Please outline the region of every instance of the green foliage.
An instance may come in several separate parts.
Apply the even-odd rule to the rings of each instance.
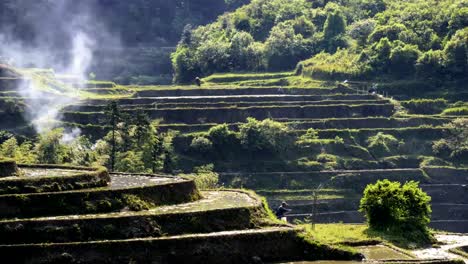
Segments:
[[[18,142],[15,137],[11,137],[3,142],[0,146],[0,156],[13,159],[19,163],[35,163],[37,159],[36,155],[33,151],[33,146],[31,142],[27,141],[24,142],[20,145],[18,145]]]
[[[139,211],[148,210],[155,207],[155,205],[151,203],[146,201],[135,195],[131,195],[127,194],[128,195],[123,195],[122,200],[123,198],[123,202],[128,208],[129,209],[133,211]]]
[[[209,138],[210,138],[217,156],[224,159],[228,157],[228,153],[236,148],[236,146],[240,145],[240,142],[235,132],[230,130],[227,124],[222,124],[213,127],[209,129],[208,134]]]
[[[44,164],[59,164],[63,162],[64,147],[62,146],[60,142],[62,138],[63,134],[63,129],[55,129],[40,135],[39,140],[35,147],[35,151],[37,155],[38,162]]]
[[[175,82],[190,82],[196,75],[206,75],[216,72],[224,72],[234,70],[248,70],[252,71],[267,70],[281,70],[294,68],[297,62],[310,56],[328,39],[323,40],[323,24],[318,26],[314,23],[311,3],[305,0],[284,1],[280,0],[255,0],[231,13],[223,15],[214,23],[194,29],[191,33],[191,42],[183,41],[178,45],[177,49],[172,55],[172,61],[175,74]],[[337,12],[328,20],[327,34],[331,39],[332,46],[344,46],[341,35],[346,26],[343,16]]]
[[[448,136],[447,137],[434,142],[433,147],[434,153],[443,157],[450,156],[451,158],[458,159],[462,161],[468,160],[468,118],[460,118],[451,122],[447,127]]]
[[[316,159],[317,159],[318,162],[323,163],[336,163],[337,161],[337,156],[330,154],[324,153],[322,153],[318,155]]]
[[[312,142],[318,139],[318,133],[315,129],[311,128],[309,128],[303,135],[299,136],[297,143],[300,144],[311,142]]]
[[[133,151],[122,152],[124,153],[119,152],[117,155],[116,159],[115,170],[121,172],[129,172],[134,173],[141,172],[145,172],[145,168],[144,163],[142,160],[141,153],[137,153]]]
[[[98,157],[97,153],[93,149],[93,145],[89,139],[85,136],[81,136],[76,138],[67,144],[65,144],[66,151],[65,152],[64,161],[73,165],[82,166],[89,166],[94,165],[98,166],[103,165],[98,162],[97,163]]]
[[[372,136],[367,140],[368,144],[368,149],[375,155],[379,157],[380,157],[394,153],[402,143],[396,138],[392,135],[388,134],[385,134],[379,131],[376,135]]]
[[[430,221],[431,208],[430,203],[431,198],[418,187],[418,183],[413,181],[407,182],[403,185],[398,182],[392,182],[388,180],[381,180],[373,184],[369,184],[364,191],[363,197],[360,202],[360,211],[366,214],[367,221],[372,229],[393,233],[400,232],[405,236],[419,242],[430,242],[431,238],[427,228]]]
[[[201,137],[197,137],[193,138],[192,143],[191,141],[190,147],[194,152],[202,154],[205,154],[211,151],[213,147],[213,143],[208,138],[200,136]]]
[[[451,77],[454,78],[466,77],[466,72],[468,72],[468,27],[466,24],[465,27],[466,28],[456,31],[455,35],[447,43],[443,51],[445,60],[445,65],[447,69],[452,75]]]
[[[462,106],[464,107],[459,107],[449,108],[443,111],[442,114],[442,115],[455,116],[467,116],[468,114],[468,107],[466,106]]]
[[[442,112],[448,105],[448,104],[447,100],[439,98],[437,99],[413,99],[409,101],[403,101],[402,100],[401,105],[408,109],[411,114],[438,114]]]
[[[200,71],[196,67],[197,62],[189,48],[185,47],[180,47],[175,52],[171,54],[171,58],[173,66],[174,74],[174,79],[173,81],[181,83],[186,83],[193,82],[195,77],[199,75]]]
[[[362,67],[358,60],[359,56],[355,54],[351,54],[349,50],[345,49],[339,49],[333,54],[323,52],[318,54],[310,59],[300,62],[297,66],[302,68],[301,75],[312,77],[312,78],[334,80],[340,80],[352,78],[358,78],[362,73],[360,69]]]
[[[193,179],[198,189],[205,190],[210,189],[214,189],[218,187],[219,177],[217,173],[213,171],[215,169],[214,168],[213,164],[209,164],[204,166],[196,167],[194,169],[194,173],[192,174],[184,174],[180,176],[182,176],[191,179]]]
[[[327,18],[325,22],[323,31],[324,39],[326,42],[326,50],[331,53],[333,53],[339,48],[345,48],[347,45],[346,39],[344,39],[344,35],[346,31],[346,22],[344,17],[340,11],[335,11],[328,14]]]
[[[468,71],[467,48],[468,29],[466,22],[467,6],[460,1],[434,1],[415,0],[410,2],[386,1],[377,8],[372,8],[360,1],[353,3],[349,2],[337,4],[331,9],[344,14],[350,25],[345,31],[346,35],[352,38],[352,45],[347,46],[346,53],[331,49],[324,45],[320,48],[332,53],[326,57],[333,57],[335,53],[341,53],[335,61],[330,60],[322,66],[317,66],[323,59],[323,55],[317,54],[311,58],[317,62],[307,66],[303,61],[301,67],[306,76],[325,79],[342,79],[346,78],[361,79],[413,78],[418,77],[427,78],[435,80],[454,80],[466,78],[464,74]],[[348,67],[342,67],[344,61],[348,61]],[[331,19],[333,12],[329,12],[327,20]],[[358,8],[370,8],[360,12]]]
[[[289,128],[285,125],[279,122],[276,122],[270,119],[266,119],[262,121],[259,121],[253,118],[247,118],[247,122],[239,126],[241,143],[245,148],[254,153],[267,152],[274,154],[278,154],[281,153],[287,149],[291,140],[288,134]]]

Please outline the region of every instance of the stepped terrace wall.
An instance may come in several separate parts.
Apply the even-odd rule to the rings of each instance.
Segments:
[[[161,97],[149,97],[127,98],[115,99],[121,105],[135,105],[159,103],[171,103],[175,102],[184,103],[190,103],[203,102],[208,103],[227,102],[231,103],[238,102],[276,101],[280,102],[297,101],[310,101],[333,100],[371,100],[376,99],[376,96],[370,95],[366,95],[348,94],[344,95],[340,94],[320,95],[291,95],[266,94],[259,96],[205,96],[183,97],[171,97],[167,98]],[[95,105],[107,105],[110,100],[102,100],[94,99],[92,100],[86,100],[84,104]]]
[[[416,169],[396,169],[392,170],[369,170],[347,171],[330,171],[308,172],[297,173],[292,172],[276,173],[220,173],[220,181],[229,186],[241,180],[243,185],[247,188],[256,189],[294,189],[294,185],[301,186],[315,187],[322,183],[327,183],[327,186],[350,189],[361,190],[369,183],[373,183],[378,180],[386,178],[395,181],[403,182],[410,180],[414,180],[422,182],[429,182],[429,180],[424,174],[422,170]]]
[[[310,128],[319,129],[351,129],[374,128],[395,128],[416,127],[424,125],[433,126],[441,126],[450,122],[453,119],[447,118],[426,117],[410,118],[394,118],[372,117],[363,118],[319,119],[302,120],[298,119],[277,119],[275,120],[288,125],[291,128],[297,130],[305,130]],[[184,133],[207,131],[213,126],[219,125],[217,123],[211,123],[207,124],[160,124],[158,128],[162,131],[166,131],[170,129],[180,131]],[[243,123],[231,123],[227,125],[233,130],[238,130],[238,126]]]
[[[152,119],[162,119],[167,123],[185,123],[189,124],[210,122],[215,123],[226,123],[244,122],[247,117],[253,117],[257,119],[276,118],[331,118],[329,117],[341,118],[357,116],[391,116],[395,110],[393,104],[374,105],[370,104],[368,105],[339,105],[317,106],[283,107],[263,107],[233,108],[179,109],[157,110],[146,111]],[[88,124],[105,123],[104,118],[104,114],[99,112],[95,113],[64,112],[64,121],[73,123]]]
[[[184,263],[188,260],[192,263],[219,263],[221,259],[223,263],[251,263],[256,259],[265,262],[270,262],[300,260],[324,260],[328,259],[339,260],[362,260],[361,255],[306,241],[298,236],[296,230],[289,228],[269,228],[271,229],[222,232],[203,235],[187,235],[163,238],[154,238],[130,240],[104,241],[81,243],[44,244],[0,246],[0,252],[5,258],[14,259],[20,262],[28,262],[32,260],[36,263],[59,263],[68,262],[91,263],[126,263],[133,262],[144,263],[148,262],[155,263]]]
[[[19,86],[23,85],[27,85],[27,83],[31,80],[20,78],[14,78],[4,77],[0,77],[0,91],[12,91],[16,90]]]
[[[13,160],[4,160],[0,159],[0,181],[2,177],[19,176],[19,171],[16,162]]]
[[[273,88],[217,88],[195,89],[160,89],[137,91],[136,96],[142,97],[187,96],[218,96],[237,95],[282,94],[305,95],[319,95],[343,93],[346,94],[354,93],[353,89],[343,88],[326,89],[324,88],[290,88],[277,87]]]
[[[122,212],[107,214],[86,215],[80,216],[73,215],[69,216],[23,219],[0,221],[0,244],[51,243],[56,243],[100,240],[171,236],[192,233],[206,233],[233,230],[243,230],[257,227],[257,222],[261,221],[266,214],[262,202],[259,197],[246,192],[236,191],[203,192],[204,199],[189,203],[177,205],[162,206],[147,211],[129,212]]]
[[[135,200],[153,205],[159,205],[194,201],[199,199],[200,195],[193,181],[189,180],[183,180],[175,183],[171,182],[163,183],[152,183],[137,187],[128,187],[122,186],[118,188],[111,186],[103,188],[56,192],[42,193],[16,194],[0,195],[0,218],[10,218],[14,217],[21,218],[39,216],[66,215],[67,214],[86,214],[102,212],[109,212],[118,211],[131,204]]]
[[[182,109],[187,108],[191,109],[196,108],[227,108],[236,107],[240,108],[251,107],[286,106],[329,105],[352,104],[356,105],[363,104],[387,104],[391,102],[384,100],[324,100],[322,101],[266,101],[244,102],[218,102],[214,103],[208,102],[196,102],[182,103],[178,102],[168,103],[155,103],[149,104],[127,105],[120,105],[120,108],[124,110],[135,110],[139,109],[144,110],[149,110],[158,109],[162,110],[167,109]],[[91,105],[73,105],[65,107],[62,111],[71,111],[96,112],[105,111],[107,105]]]
[[[95,169],[79,167],[56,166],[46,165],[20,165],[22,173],[22,177],[17,177],[4,179],[0,179],[0,195],[5,194],[34,193],[61,191],[73,190],[106,186],[110,182],[110,178],[105,168],[95,168]],[[70,173],[66,176],[56,170],[77,170],[74,172]],[[43,176],[33,176],[40,171],[45,171]],[[47,170],[50,173],[47,175]]]

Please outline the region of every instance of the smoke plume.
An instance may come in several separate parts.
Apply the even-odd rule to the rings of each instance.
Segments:
[[[115,37],[96,17],[93,4],[97,1],[49,0],[40,0],[36,1],[17,1],[14,5],[17,13],[13,24],[9,26],[2,26],[0,33],[0,58],[5,62],[11,63],[13,67],[22,69],[29,68],[50,69],[42,72],[25,71],[26,80],[18,86],[17,91],[24,98],[28,108],[25,114],[34,126],[38,133],[43,133],[55,127],[57,121],[61,120],[60,109],[65,105],[79,101],[77,90],[72,90],[80,87],[87,81],[88,71],[93,61],[95,52],[98,44],[116,47],[120,45],[119,38]],[[35,80],[46,77],[53,82],[45,82],[48,89],[43,88],[44,82]],[[57,74],[69,76],[67,80],[54,78]],[[73,136],[79,135],[75,129]]]

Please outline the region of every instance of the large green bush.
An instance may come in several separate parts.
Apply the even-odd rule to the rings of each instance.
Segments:
[[[270,119],[266,119],[262,121],[259,121],[254,118],[247,118],[247,122],[239,126],[241,143],[245,148],[254,153],[264,153],[275,154],[284,153],[292,141],[292,139],[289,134],[289,128],[285,125],[279,122],[274,121]]]
[[[374,184],[370,184],[365,188],[363,197],[360,202],[360,211],[365,213],[369,226],[373,229],[386,232],[396,232],[405,237],[421,242],[429,242],[430,236],[427,228],[430,221],[431,208],[430,204],[431,198],[423,191],[418,186],[418,182],[411,181],[404,184],[387,180],[380,180]]]

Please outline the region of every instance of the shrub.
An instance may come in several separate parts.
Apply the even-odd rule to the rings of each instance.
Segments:
[[[400,142],[392,135],[380,132],[373,136],[369,137],[368,142],[368,149],[375,155],[381,157],[392,153],[396,151],[398,147],[403,142]]]
[[[447,106],[448,104],[447,100],[438,98],[440,99],[414,99],[409,101],[405,101],[401,102],[401,105],[408,109],[411,114],[438,114],[442,112]]]
[[[317,161],[323,163],[336,163],[337,161],[337,156],[330,154],[324,153],[320,153],[322,154],[317,155]]]
[[[428,242],[432,239],[427,227],[430,221],[431,208],[430,205],[431,198],[419,188],[418,183],[413,181],[407,182],[403,185],[398,182],[392,182],[386,179],[373,184],[370,184],[365,188],[363,197],[360,202],[360,211],[364,213],[371,228],[376,230],[388,232],[397,232],[408,238],[413,239],[419,242]]]
[[[311,128],[309,128],[306,132],[305,134],[301,135],[298,139],[297,143],[300,144],[302,144],[316,141],[319,137],[318,138],[318,133],[315,129]]]
[[[62,162],[63,158],[64,146],[60,143],[63,136],[63,129],[56,129],[40,135],[39,141],[35,146],[35,151],[38,156],[38,162],[44,164],[58,164]]]
[[[468,118],[460,118],[451,122],[447,127],[448,137],[444,138],[433,143],[433,152],[441,156],[445,156],[449,153],[450,157],[456,159],[463,160],[467,160],[468,156]]]
[[[231,148],[233,144],[238,144],[237,140],[236,135],[233,131],[230,130],[227,124],[221,124],[210,128],[208,132],[208,135],[212,142],[215,147],[216,148],[221,151],[227,149]]]
[[[127,151],[129,152],[119,153],[118,152],[115,166],[115,170],[121,172],[125,172],[138,173],[145,172],[145,169],[144,164],[141,158],[141,153],[132,151]]]
[[[183,175],[181,175],[187,178],[192,179],[193,179],[198,189],[213,189],[218,187],[219,177],[217,173],[213,171],[215,169],[214,168],[213,164],[208,164],[199,167],[195,167],[194,169],[194,173],[193,174]]]
[[[213,144],[208,138],[204,137],[194,137],[192,141],[190,147],[192,150],[198,153],[202,153],[201,154],[209,152],[212,149],[213,145]]]
[[[278,154],[287,149],[290,144],[291,139],[288,133],[289,129],[287,126],[279,122],[274,121],[270,119],[266,119],[262,121],[259,121],[254,118],[247,118],[247,123],[240,125],[240,139],[243,146],[252,152],[258,152],[265,151]]]

